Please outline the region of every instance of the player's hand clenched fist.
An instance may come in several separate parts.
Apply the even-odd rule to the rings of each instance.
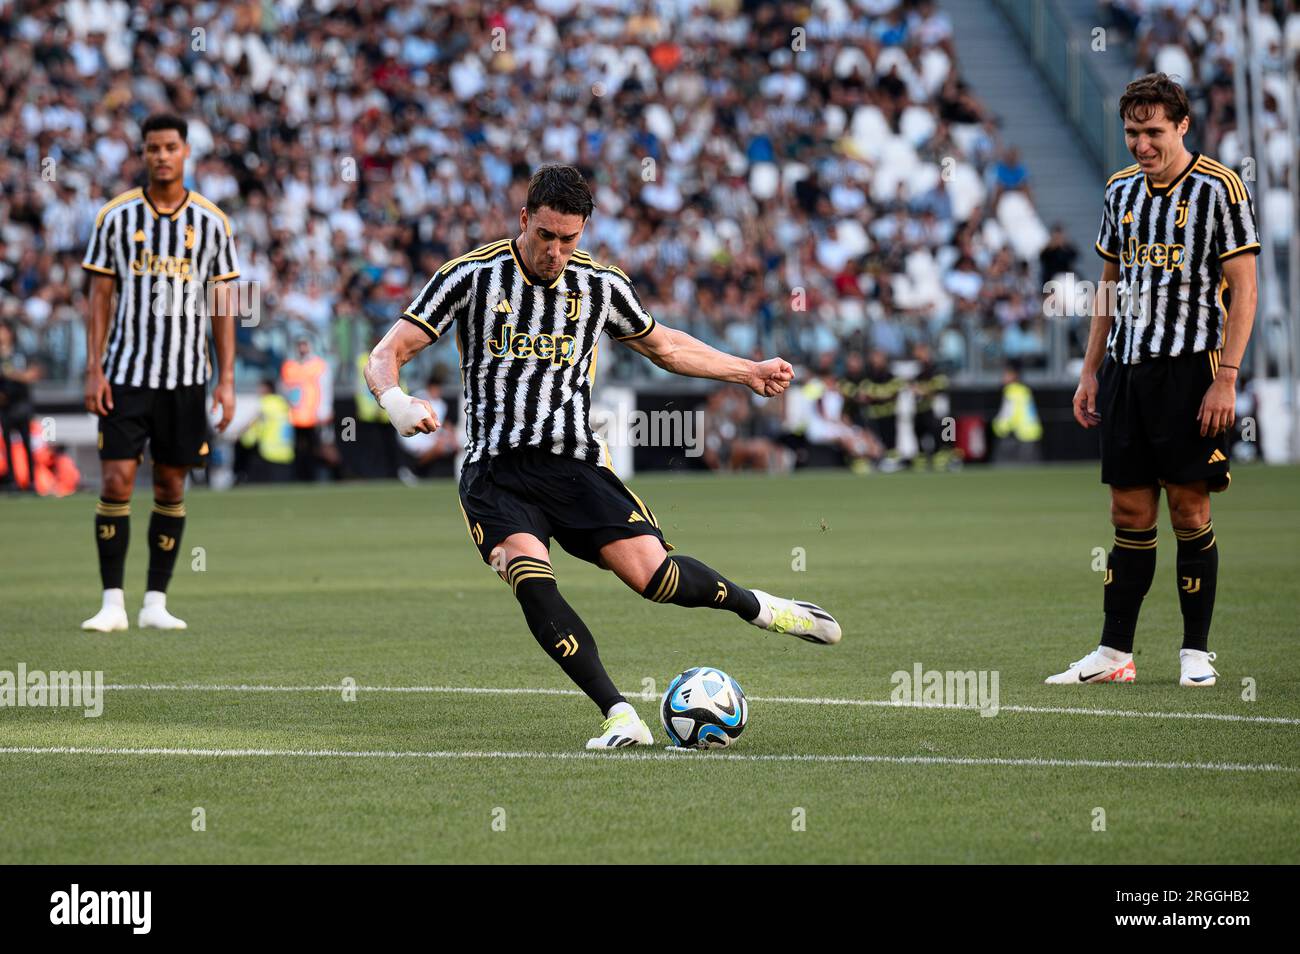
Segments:
[[[441,425],[428,401],[409,396],[398,388],[393,387],[380,396],[379,403],[388,414],[394,426],[402,436],[409,437],[417,433],[433,433]]]
[[[1081,378],[1073,399],[1073,411],[1076,421],[1086,429],[1098,425],[1101,418],[1096,409],[1096,402],[1098,390],[1098,382],[1095,374],[1085,372]]]
[[[747,385],[760,396],[771,397],[779,395],[790,385],[794,377],[792,365],[778,357],[754,364],[752,376]]]

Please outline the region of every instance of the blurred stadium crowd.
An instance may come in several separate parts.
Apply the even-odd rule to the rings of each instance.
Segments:
[[[84,361],[81,256],[98,206],[139,179],[136,124],[152,111],[170,107],[191,119],[191,185],[232,214],[245,278],[262,283],[264,324],[240,331],[241,370],[275,371],[300,333],[336,362],[340,382],[351,379],[351,356],[399,311],[425,276],[445,259],[512,231],[530,168],[545,159],[572,162],[586,170],[599,195],[583,246],[630,273],[652,313],[730,351],[786,354],[811,366],[822,356],[875,347],[896,358],[925,341],[953,371],[967,365],[972,328],[992,356],[1042,357],[1039,254],[1048,238],[1030,206],[1028,175],[956,68],[948,17],[929,0],[840,0],[812,5],[783,2],[572,2],[557,0],[503,4],[492,14],[480,3],[178,3],[72,0],[9,10],[0,94],[5,229],[0,248],[0,310],[55,376],[77,373]],[[624,354],[601,369],[620,381],[658,373],[646,363]]]
[[[233,219],[243,278],[261,286],[262,321],[238,331],[239,381],[281,378],[303,339],[325,363],[326,380],[346,390],[355,382],[359,360],[429,274],[450,257],[514,231],[529,171],[548,159],[575,163],[589,176],[598,200],[582,246],[629,273],[652,314],[721,348],[745,355],[781,354],[803,367],[814,407],[824,378],[850,400],[841,422],[854,428],[860,370],[875,352],[941,373],[997,372],[1008,358],[1031,369],[1048,367],[1041,285],[1080,258],[1063,231],[1039,221],[1027,170],[980,99],[962,80],[947,15],[931,0],[522,0],[494,5],[456,0],[187,2],[84,0],[23,4],[0,0],[0,320],[10,324],[27,363],[75,388],[84,363],[85,280],[79,265],[99,205],[142,180],[137,125],[148,113],[169,108],[190,120],[189,184],[225,209]],[[1165,3],[1111,0],[1111,16],[1139,39],[1143,64],[1192,76],[1208,148],[1233,163],[1231,96],[1222,94],[1234,44],[1210,0]],[[601,367],[601,380],[643,384],[663,373],[624,349],[613,349]],[[1298,17],[1264,1],[1293,44]],[[455,380],[455,351],[431,349],[447,380]],[[1074,320],[1071,353],[1080,353],[1084,328]],[[867,456],[858,437],[848,437],[854,459]],[[762,424],[742,414],[742,432]]]

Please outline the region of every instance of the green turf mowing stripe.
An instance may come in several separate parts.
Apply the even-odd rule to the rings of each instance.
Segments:
[[[647,761],[679,761],[692,758],[739,762],[793,762],[1022,767],[1147,769],[1185,771],[1300,773],[1300,767],[1266,763],[1215,763],[1037,758],[980,758],[976,757],[790,754],[757,754],[705,753],[670,748],[662,752],[618,752],[434,751],[362,751],[294,749],[202,749],[151,747],[132,748],[59,746],[43,747],[0,747],[0,755],[178,756],[203,758],[208,757],[431,759],[517,759],[597,761],[608,759]]]
[[[105,684],[104,690],[152,692],[240,692],[335,693],[346,691],[386,693],[583,696],[579,690],[546,688],[502,687],[293,685],[215,684],[164,683],[160,684]],[[1226,713],[1149,711],[999,704],[998,711],[1038,714],[1057,714],[1111,717],[1202,720],[1287,725],[1300,725],[1300,718],[1272,716],[1249,716]],[[750,701],[763,703],[965,711],[982,711],[979,705],[948,703],[896,703],[891,700],[776,696],[746,696]],[[654,701],[658,696],[630,690],[622,692],[629,700]]]

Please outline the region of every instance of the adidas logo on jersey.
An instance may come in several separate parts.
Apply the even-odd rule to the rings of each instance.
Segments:
[[[495,314],[512,314],[512,308],[508,299],[503,299],[497,303],[492,310]]]
[[[1215,449],[1209,458],[1207,463],[1211,464],[1221,462],[1227,459],[1220,449]]]
[[[1133,225],[1134,219],[1132,212],[1128,210],[1121,220],[1121,224],[1128,225]]]

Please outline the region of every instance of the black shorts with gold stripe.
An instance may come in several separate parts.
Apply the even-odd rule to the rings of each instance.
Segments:
[[[490,564],[491,551],[513,533],[529,533],[549,547],[552,536],[572,556],[600,566],[600,549],[612,541],[639,535],[651,535],[658,539],[666,551],[673,547],[665,541],[654,513],[608,468],[534,448],[517,448],[465,465],[459,483],[460,500],[468,531],[484,562]]]
[[[1201,435],[1198,414],[1205,395],[1216,375],[1221,352],[1214,350],[1151,359],[1135,364],[1118,363],[1108,356],[1099,370],[1097,408],[1100,415],[1102,482],[1117,487],[1184,484],[1205,480],[1210,491],[1224,491],[1230,483],[1228,433]]]

